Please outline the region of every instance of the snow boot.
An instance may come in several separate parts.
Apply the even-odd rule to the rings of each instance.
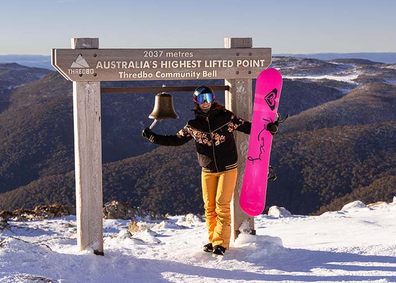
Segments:
[[[212,243],[207,243],[209,244],[204,245],[203,250],[205,252],[213,252],[213,247]]]
[[[215,245],[217,246],[214,246],[213,250],[213,254],[220,255],[224,255],[226,250],[225,248],[219,245]]]

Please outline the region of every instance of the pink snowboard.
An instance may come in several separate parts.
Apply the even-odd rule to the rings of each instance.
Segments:
[[[247,157],[246,165],[240,199],[240,206],[245,213],[251,216],[257,216],[263,212],[265,205],[268,172],[272,140],[272,136],[270,132],[266,130],[266,125],[270,122],[275,122],[279,101],[282,85],[282,76],[278,70],[270,68],[261,72],[257,79],[256,84],[252,124]]]

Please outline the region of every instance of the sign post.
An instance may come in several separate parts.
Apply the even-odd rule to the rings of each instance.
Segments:
[[[72,40],[72,49],[52,49],[52,65],[68,80],[73,81],[73,97],[75,152],[76,189],[78,244],[81,250],[91,247],[95,254],[103,255],[102,185],[101,128],[100,81],[189,80],[214,79],[225,79],[228,91],[226,91],[226,107],[238,116],[247,120],[252,120],[252,80],[271,64],[271,48],[252,48],[252,38],[225,38],[225,48],[189,49],[99,49],[99,38],[78,38]],[[236,138],[239,157],[238,165],[239,169],[238,178],[232,205],[232,241],[238,236],[240,225],[247,221],[252,233],[254,233],[254,219],[243,213],[239,206],[239,198],[249,140],[248,136],[237,133]]]
[[[240,232],[239,229],[242,223],[247,222],[249,226],[250,233],[255,234],[254,223],[254,218],[244,213],[240,207],[239,202],[246,162],[246,157],[248,150],[249,140],[249,136],[236,131],[235,136],[238,155],[238,174],[236,186],[234,191],[233,198],[231,205],[231,215],[232,219],[231,224],[231,241],[235,241]],[[252,80],[251,78],[239,78],[235,79],[228,79],[224,82],[230,87],[230,91],[226,95],[226,108],[233,112],[237,116],[248,121],[252,120],[253,109]],[[226,48],[234,49],[239,48],[246,48],[248,51],[252,46],[252,38],[225,38],[224,44]]]
[[[103,255],[103,222],[102,211],[103,207],[102,188],[102,159],[101,154],[102,150],[101,129],[101,115],[100,82],[77,81],[73,81],[73,105],[75,157],[76,200],[77,234],[78,249],[83,250],[90,247],[96,255]],[[87,48],[99,48],[98,38],[79,38],[77,39],[72,39],[72,49],[78,51]],[[74,62],[69,66],[73,67]]]

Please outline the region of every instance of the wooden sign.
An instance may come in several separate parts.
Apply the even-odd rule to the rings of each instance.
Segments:
[[[52,49],[52,65],[67,79],[73,81],[128,81],[159,80],[183,80],[256,78],[260,72],[268,67],[271,63],[271,48],[244,48],[236,49],[219,48],[215,49]]]

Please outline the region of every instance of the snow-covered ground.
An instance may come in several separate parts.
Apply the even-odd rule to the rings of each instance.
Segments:
[[[396,201],[389,204],[384,203],[370,208],[357,202],[350,205],[343,210],[335,212],[328,212],[319,216],[299,216],[295,215],[280,217],[261,215],[255,219],[257,235],[242,234],[222,259],[202,251],[202,246],[207,243],[205,223],[200,221],[198,217],[173,216],[169,221],[153,223],[139,223],[143,231],[130,235],[127,230],[128,220],[104,220],[105,240],[105,256],[95,256],[90,251],[78,252],[76,242],[76,225],[74,216],[47,220],[26,222],[8,222],[12,228],[0,231],[0,282],[255,282],[396,282]]]

